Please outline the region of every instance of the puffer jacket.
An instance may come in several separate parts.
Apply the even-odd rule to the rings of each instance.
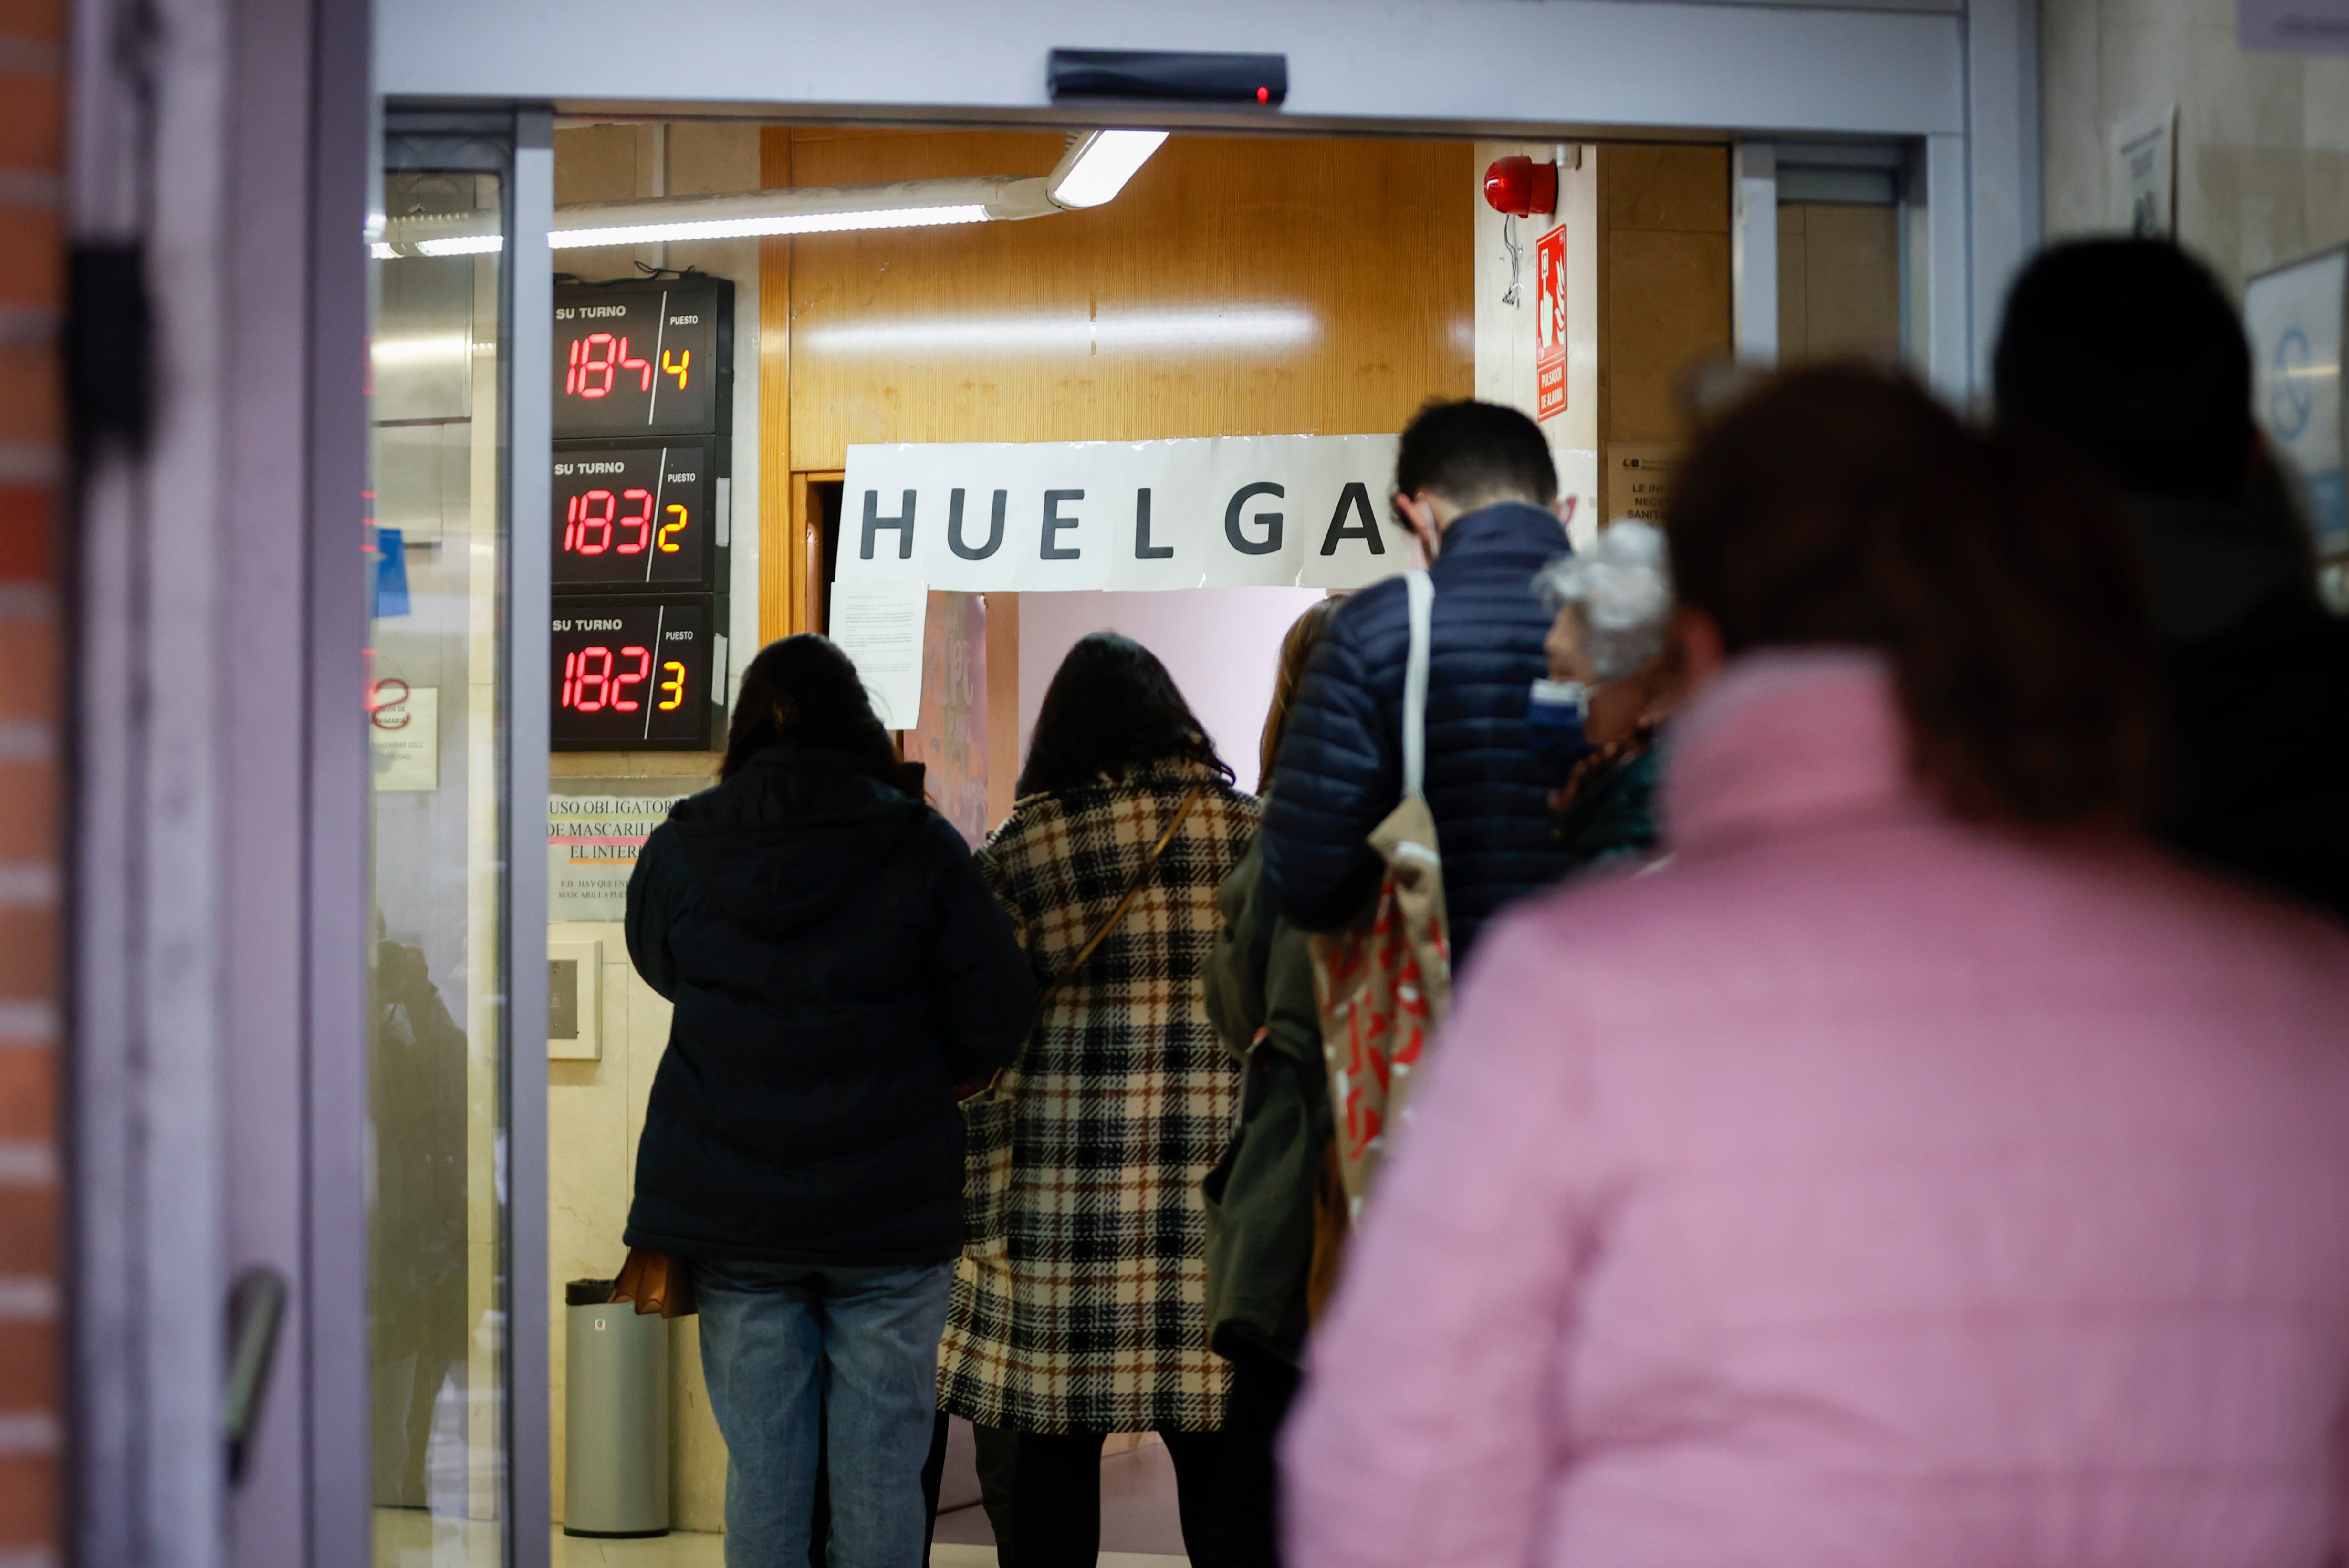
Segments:
[[[1027,1030],[1035,986],[1014,933],[957,830],[920,801],[869,776],[844,754],[779,746],[758,753],[729,780],[680,802],[648,839],[628,885],[626,938],[637,973],[675,1006],[668,1046],[653,1081],[626,1241],[688,1257],[871,1265],[947,1261],[962,1245],[963,1130],[954,1086],[984,1079],[1014,1057]]]
[[[1857,650],[1771,650],[1742,657],[1672,719],[1661,801],[1671,865],[1545,894],[1505,916],[1467,980],[1350,1244],[1337,1301],[1315,1327],[1311,1383],[1285,1432],[1282,1504],[1294,1568],[1465,1568],[1465,1564],[1963,1568],[2227,1568],[2341,1563],[2343,1415],[2349,1393],[2349,933],[2096,835],[2022,834],[1955,821],[1912,776],[1889,668]]]
[[[1455,963],[1466,954],[1484,921],[1508,901],[1558,880],[1571,861],[1551,836],[1547,798],[1564,779],[1534,753],[1526,725],[1530,685],[1548,671],[1543,644],[1553,620],[1529,585],[1538,569],[1570,549],[1559,520],[1540,507],[1508,501],[1463,516],[1449,527],[1430,573],[1434,588],[1426,738],[1426,794],[1436,825]],[[1401,797],[1401,696],[1410,639],[1405,586],[1395,577],[1357,593],[1336,616],[1300,690],[1280,753],[1265,827],[1266,876],[1284,913],[1307,930],[1333,930],[1359,914],[1378,886],[1381,862],[1364,841]]]

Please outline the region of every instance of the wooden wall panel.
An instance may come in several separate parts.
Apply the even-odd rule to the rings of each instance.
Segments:
[[[1728,150],[1724,147],[1609,144],[1599,150],[1600,215],[1600,418],[1602,512],[1611,520],[1626,504],[1615,492],[1612,447],[1673,446],[1686,436],[1677,397],[1678,380],[1692,365],[1733,352]]]
[[[789,238],[774,237],[761,241],[759,358],[760,428],[755,434],[760,476],[759,627],[761,645],[812,627],[805,616],[804,554],[795,529],[789,431],[791,377],[790,315],[792,252]],[[770,127],[761,130],[760,182],[762,189],[792,185],[792,130]],[[738,431],[736,461],[740,463],[742,433]]]
[[[1467,143],[1175,137],[1109,207],[1021,222],[805,237],[792,242],[789,461],[794,469],[839,468],[852,441],[1125,439],[1256,433],[1393,431],[1429,397],[1466,397],[1474,389],[1471,222],[1476,173]],[[1040,133],[798,131],[790,145],[793,183],[812,185],[1048,170],[1061,154],[1061,137]]]
[[[1791,203],[1780,208],[1780,330],[1782,364],[1858,356],[1888,365],[1900,362],[1898,214],[1892,207],[1826,203]]]

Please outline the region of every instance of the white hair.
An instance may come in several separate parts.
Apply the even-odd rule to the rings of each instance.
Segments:
[[[1555,612],[1570,603],[1582,606],[1583,645],[1599,681],[1612,681],[1625,677],[1661,654],[1674,603],[1665,536],[1660,529],[1626,517],[1603,530],[1588,552],[1560,556],[1536,576],[1534,587]]]

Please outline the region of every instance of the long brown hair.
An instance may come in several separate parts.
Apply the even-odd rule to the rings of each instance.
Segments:
[[[1117,633],[1087,634],[1071,647],[1047,689],[1030,736],[1029,753],[1015,789],[1019,796],[1069,790],[1107,780],[1115,781],[1153,765],[1185,761],[1201,765],[1229,781],[1233,776],[1162,662],[1143,645]]]
[[[1730,655],[1768,645],[1857,645],[1889,652],[1910,738],[1912,769],[1961,817],[2033,824],[2140,820],[2151,807],[2158,725],[2153,659],[2137,563],[2116,498],[2087,470],[2021,436],[1974,434],[1906,376],[1857,366],[1807,369],[1768,380],[1702,432],[1666,511],[1673,570],[1682,602],[1713,616]]]
[[[1313,655],[1342,601],[1326,597],[1309,606],[1285,633],[1280,647],[1276,684],[1260,740],[1258,791],[1268,789],[1299,690]]]

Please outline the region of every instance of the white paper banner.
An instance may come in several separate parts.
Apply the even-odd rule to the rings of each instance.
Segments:
[[[932,589],[963,591],[1150,590],[1260,584],[1357,589],[1405,568],[1407,536],[1387,520],[1398,439],[1393,435],[1239,437],[1123,442],[857,445],[847,449],[837,573],[841,581],[923,581]]]

